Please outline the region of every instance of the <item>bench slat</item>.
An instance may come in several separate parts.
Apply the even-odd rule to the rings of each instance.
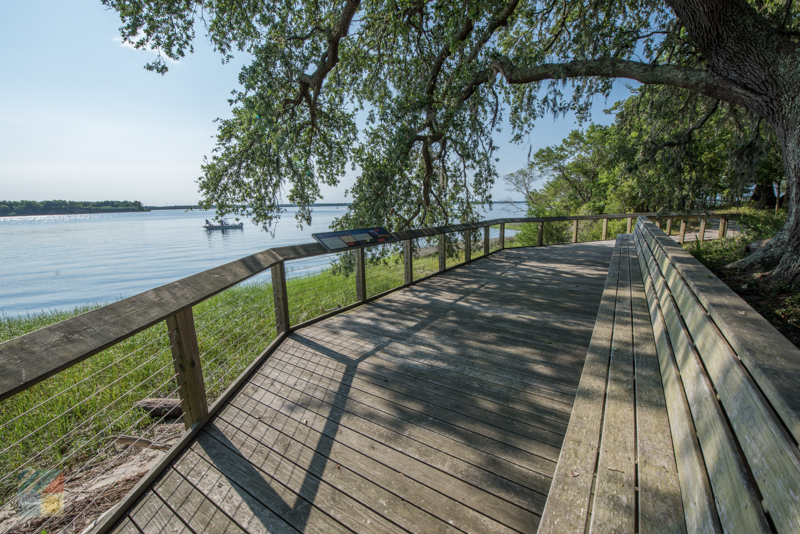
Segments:
[[[633,340],[631,312],[630,267],[628,253],[629,235],[623,235],[620,254],[619,276],[606,400],[596,485],[590,532],[634,532],[635,526],[636,492],[634,388],[633,383]]]
[[[800,442],[800,396],[797,389],[797,381],[800,376],[800,351],[790,342],[776,331],[772,325],[687,252],[666,236],[656,234],[655,239],[668,254],[678,270],[727,339],[794,437],[795,441]],[[646,228],[650,228],[649,223],[643,222]]]
[[[538,532],[543,533],[584,533],[588,514],[600,437],[601,426],[614,318],[619,268],[619,253],[621,236],[618,236],[610,264],[596,322],[565,437]]]
[[[631,269],[631,303],[632,309],[636,395],[636,423],[639,500],[638,515],[640,532],[654,532],[673,533],[686,532],[681,492],[666,403],[652,325],[641,274],[638,256],[631,239],[630,255]],[[714,532],[710,528],[702,532]]]
[[[781,532],[800,532],[800,507],[797,503],[800,496],[800,455],[783,427],[730,347],[663,249],[652,235],[644,235],[648,241],[692,337],[720,399],[763,496],[765,506]]]
[[[675,359],[647,264],[637,239],[638,260],[644,281],[647,300],[656,346],[669,419],[672,440],[679,477],[686,529],[689,532],[718,533],[722,532],[697,437]]]
[[[700,357],[692,345],[692,340],[680,317],[678,308],[669,291],[663,275],[650,248],[645,235],[645,240],[641,244],[656,291],[676,358],[693,418],[714,492],[721,524],[726,532],[769,532],[770,528],[765,517],[755,490],[750,482],[748,472],[715,394],[711,383],[703,370]]]

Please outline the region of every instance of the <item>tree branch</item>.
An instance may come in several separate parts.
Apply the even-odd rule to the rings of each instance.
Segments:
[[[781,23],[779,29],[783,30],[788,27],[790,22],[791,16],[791,7],[794,0],[785,0],[784,11],[784,15]]]
[[[676,140],[664,142],[656,146],[656,150],[660,150],[662,148],[674,146],[683,146],[689,143],[692,134],[704,125],[716,111],[719,105],[719,100],[715,100],[712,105],[696,124],[694,124]]]
[[[491,66],[480,73],[462,90],[461,101],[466,102],[483,83],[491,82],[500,73],[508,84],[524,84],[551,79],[563,79],[581,77],[599,77],[632,79],[644,84],[667,85],[689,89],[713,98],[738,104],[750,109],[763,110],[768,103],[766,95],[756,94],[709,70],[672,65],[657,65],[615,58],[603,58],[591,60],[578,60],[565,63],[548,63],[530,67],[517,67],[509,58],[497,54]]]

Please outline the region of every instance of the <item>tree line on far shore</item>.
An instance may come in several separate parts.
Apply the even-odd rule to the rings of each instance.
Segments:
[[[108,200],[96,202],[56,200],[44,201],[34,201],[26,200],[16,201],[0,200],[0,216],[48,215],[63,214],[76,214],[110,212],[148,211],[139,201],[116,201]]]

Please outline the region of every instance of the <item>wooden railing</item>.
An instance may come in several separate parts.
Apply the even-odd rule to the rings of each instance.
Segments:
[[[172,335],[172,350],[177,371],[182,377],[181,397],[188,427],[207,413],[197,353],[197,341],[194,331],[192,307],[209,298],[264,271],[271,269],[278,334],[295,329],[289,325],[284,265],[286,261],[330,254],[316,242],[299,245],[272,248],[113,303],[0,344],[0,402],[160,322],[166,322]],[[472,232],[483,230],[483,255],[490,254],[489,227],[499,226],[499,250],[505,248],[505,225],[513,223],[538,223],[538,246],[543,245],[544,223],[572,221],[572,243],[578,242],[578,221],[603,220],[601,240],[607,239],[608,220],[627,219],[626,233],[630,233],[633,219],[640,216],[648,217],[660,224],[661,219],[666,220],[668,234],[673,220],[681,220],[680,243],[685,233],[687,220],[700,218],[699,240],[703,239],[707,219],[720,218],[719,237],[726,235],[728,214],[705,213],[673,214],[642,213],[530,218],[508,218],[398,232],[392,233],[402,244],[404,252],[405,285],[412,283],[413,257],[411,253],[411,239],[439,237],[439,272],[446,270],[445,234],[464,232],[465,262],[472,261]],[[364,250],[374,244],[356,249],[356,282],[357,303],[365,303]]]
[[[463,264],[506,248],[506,225],[517,223],[536,224],[536,246],[545,245],[546,224],[561,223],[561,231],[570,234],[566,242],[579,242],[579,224],[584,220],[594,228],[601,222],[600,240],[616,237],[609,234],[609,221],[626,220],[625,231],[630,234],[634,217],[645,216],[655,221],[665,220],[670,231],[673,219],[681,221],[681,243],[685,233],[687,220],[700,218],[699,240],[703,238],[708,218],[720,218],[720,238],[726,235],[728,213],[665,214],[648,213],[529,218],[509,218],[396,232],[397,243],[372,245],[346,251],[355,256],[354,277],[338,277],[335,285],[298,289],[296,276],[304,259],[330,254],[317,243],[272,248],[139,294],[74,317],[0,344],[0,433],[14,436],[14,440],[0,447],[0,454],[26,442],[43,443],[33,456],[22,461],[4,462],[6,474],[0,476],[0,513],[4,508],[14,471],[44,460],[54,447],[65,448],[75,434],[84,447],[86,434],[95,432],[92,452],[106,454],[125,432],[123,427],[97,423],[108,411],[116,423],[120,418],[101,403],[90,413],[77,414],[86,404],[84,396],[67,404],[56,398],[101,372],[93,370],[87,379],[84,367],[68,371],[76,376],[59,374],[108,349],[116,350],[125,340],[163,323],[165,327],[145,351],[135,337],[130,343],[137,348],[101,366],[105,370],[124,359],[128,366],[98,385],[114,403],[123,395],[116,408],[126,416],[136,409],[131,399],[143,399],[135,387],[111,393],[126,377],[150,361],[160,368],[159,380],[147,382],[147,391],[156,392],[156,397],[179,396],[186,432],[164,459],[169,461],[243,382],[249,371],[261,362],[292,331]],[[365,248],[390,246],[402,250],[402,275],[394,271],[388,284],[371,286],[377,267],[370,267]],[[339,304],[315,307],[311,313],[293,315],[292,299],[318,300],[316,292],[331,292],[347,284],[356,297],[347,296]],[[271,294],[240,303],[232,288],[258,276],[270,278]],[[32,431],[15,432],[13,425],[24,424],[23,417],[48,408],[50,400],[59,411],[40,420]],[[439,242],[432,254],[438,257],[438,269],[422,261],[423,270],[414,265],[421,248],[417,241]],[[259,313],[258,328],[236,324],[236,318],[215,317],[230,309],[242,315]],[[47,427],[71,420],[68,432],[54,442],[47,435]],[[69,455],[55,467],[71,466],[74,478],[94,460],[77,467]],[[208,340],[211,331],[222,332],[224,350]],[[141,434],[153,431],[166,415],[143,431],[136,421],[129,426]],[[37,389],[32,389],[45,379],[57,380],[66,376],[61,390],[47,382]],[[206,370],[220,362],[226,367],[221,377]],[[14,396],[23,392],[29,397],[9,411]],[[145,477],[132,492],[141,491],[149,481]],[[490,227],[499,227],[498,236],[490,239]],[[246,351],[237,341],[247,335]],[[94,396],[98,393],[89,387],[85,395]],[[228,335],[226,330],[240,328],[235,335]],[[459,256],[454,265],[454,242]],[[571,233],[563,226],[571,221]],[[224,340],[236,337],[234,344]],[[134,437],[132,441],[151,442]]]

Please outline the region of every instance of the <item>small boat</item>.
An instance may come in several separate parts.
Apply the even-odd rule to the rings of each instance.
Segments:
[[[219,224],[215,224],[206,219],[206,223],[203,227],[207,230],[222,230],[243,229],[243,223],[233,224],[229,223],[226,219],[222,219]]]

